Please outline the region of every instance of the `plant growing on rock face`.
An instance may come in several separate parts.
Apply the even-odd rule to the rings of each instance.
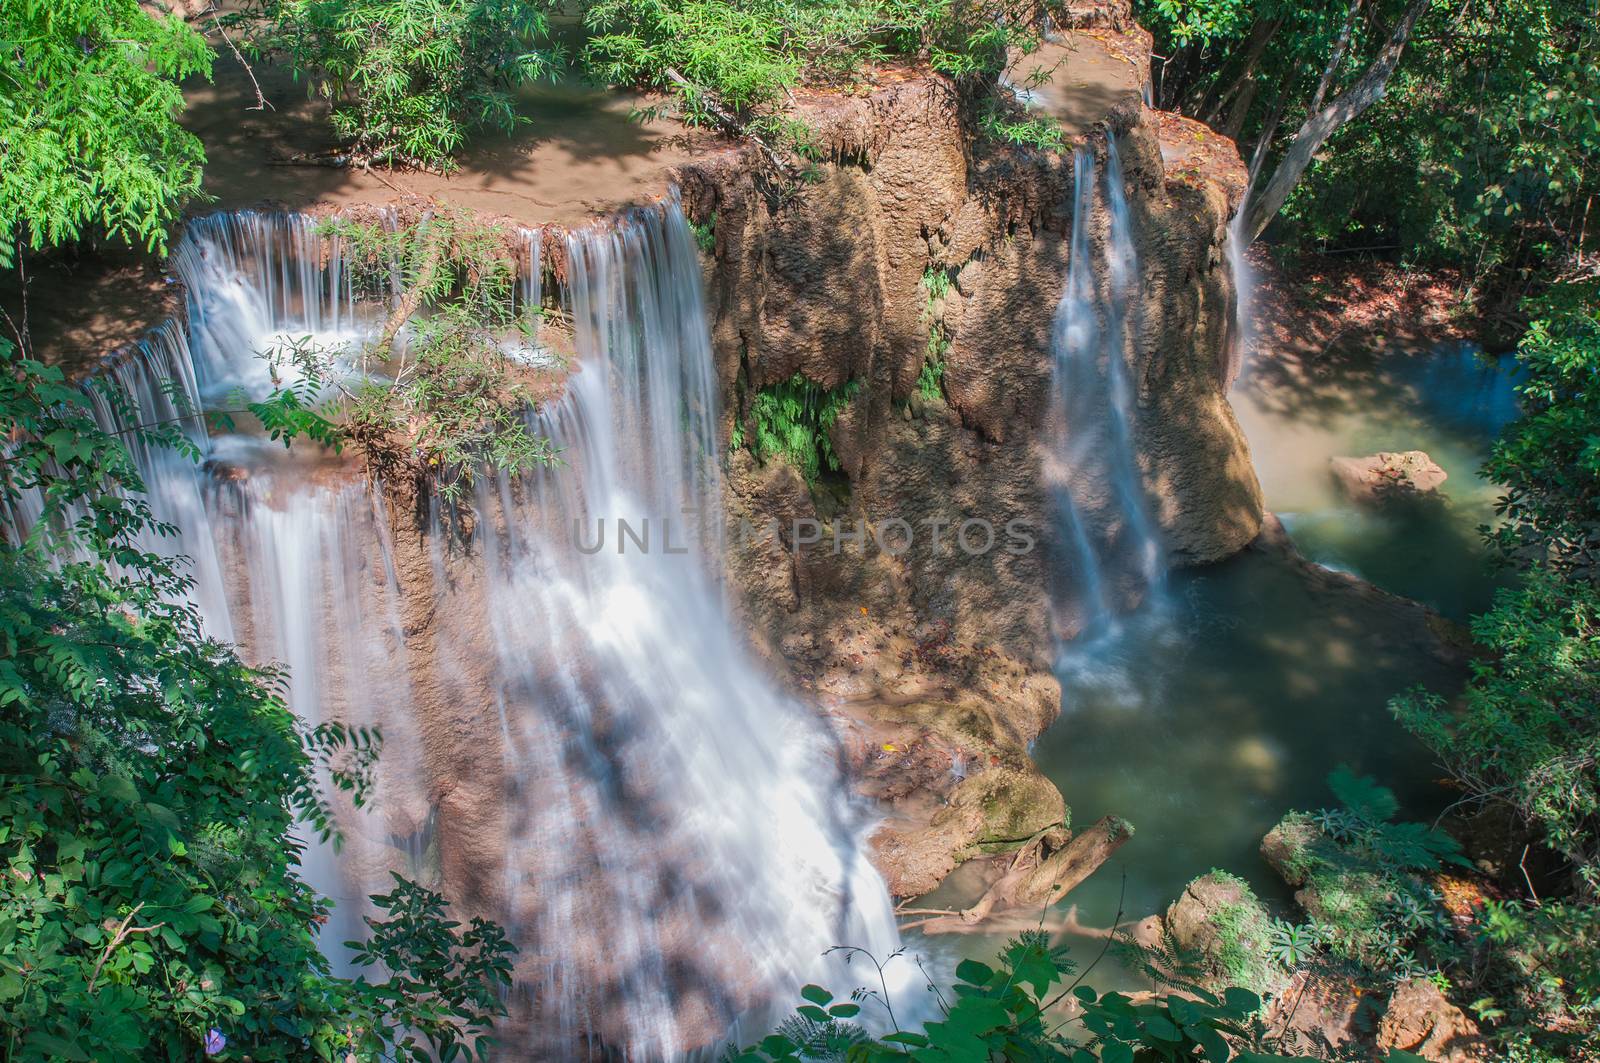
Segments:
[[[798,374],[786,382],[760,389],[753,398],[748,415],[738,426],[735,445],[746,444],[759,462],[779,455],[789,461],[809,484],[814,484],[824,472],[837,472],[842,468],[828,435],[840,414],[860,390],[861,382],[856,379],[830,391]]]
[[[334,131],[348,144],[354,163],[401,163],[448,169],[472,130],[487,127],[510,132],[528,119],[516,111],[514,92],[523,84],[556,74],[563,62],[561,48],[549,40],[542,6],[520,0],[252,0],[241,15],[256,53],[282,55],[315,94],[332,102]]]
[[[373,470],[383,475],[407,469],[423,473],[446,502],[460,503],[475,484],[480,468],[513,474],[555,460],[548,440],[531,432],[526,416],[536,397],[507,350],[531,348],[533,323],[519,316],[514,297],[515,269],[498,227],[482,225],[463,212],[440,211],[413,225],[394,227],[344,218],[327,223],[325,235],[343,244],[356,290],[369,298],[391,298],[391,310],[375,336],[350,348],[320,349],[305,340],[282,343],[262,353],[274,366],[289,365],[307,378],[302,393],[336,393],[330,401],[342,419],[341,436],[361,448]]]
[[[927,402],[943,399],[943,379],[946,359],[951,343],[938,312],[942,301],[948,296],[953,284],[950,272],[930,265],[924,272],[920,283],[925,295],[924,319],[929,325],[929,335],[924,359],[917,381],[917,391]]]
[[[1429,970],[1423,959],[1449,963],[1456,951],[1450,923],[1429,877],[1448,865],[1470,867],[1453,838],[1427,825],[1395,821],[1399,806],[1393,792],[1342,767],[1329,775],[1329,784],[1342,805],[1312,813],[1291,813],[1273,830],[1277,864],[1294,885],[1304,884],[1305,903],[1312,918],[1308,927],[1291,929],[1300,941],[1291,949],[1304,960],[1318,945],[1327,949],[1328,958],[1385,981],[1398,981]]]

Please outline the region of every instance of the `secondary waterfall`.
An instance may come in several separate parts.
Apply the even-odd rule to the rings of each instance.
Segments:
[[[1055,444],[1047,469],[1069,558],[1073,586],[1066,596],[1083,604],[1076,630],[1091,639],[1114,629],[1118,612],[1159,590],[1164,570],[1158,533],[1140,475],[1132,435],[1138,397],[1128,363],[1130,302],[1137,296],[1138,268],[1130,214],[1115,139],[1108,138],[1103,188],[1107,214],[1103,244],[1094,240],[1096,169],[1093,152],[1081,147],[1074,156],[1075,193],[1068,279],[1055,315],[1053,334]],[[1097,244],[1105,269],[1096,268]]]
[[[348,844],[340,854],[312,845],[301,861],[310,880],[339,904],[324,947],[358,935],[364,900],[397,869],[504,921],[520,946],[512,1024],[499,1034],[503,1058],[568,1058],[601,1053],[656,1060],[720,1042],[741,1013],[788,1006],[804,982],[854,983],[820,954],[837,943],[890,952],[898,942],[889,895],[865,854],[866,817],[848,796],[831,735],[818,716],[774,688],[731,629],[720,579],[722,510],[715,373],[692,238],[675,201],[567,236],[568,277],[561,293],[577,358],[563,395],[529,418],[561,450],[561,464],[520,476],[479,477],[470,523],[434,502],[405,533],[380,485],[369,484],[345,462],[242,433],[209,437],[191,410],[227,404],[236,388],[256,398],[271,382],[260,352],[286,336],[339,344],[371,332],[385,307],[356,298],[337,243],[306,217],[244,213],[192,222],[172,261],[188,292],[188,327],[166,326],[108,370],[147,422],[181,417],[206,459],[202,468],[169,453],[137,453],[157,514],[180,528],[174,548],[193,559],[197,600],[211,634],[239,642],[250,659],[286,664],[290,706],[306,720],[380,726],[385,738],[376,791],[367,811],[340,810]],[[541,234],[531,231],[520,299],[538,305]],[[126,429],[102,403],[105,428]]]

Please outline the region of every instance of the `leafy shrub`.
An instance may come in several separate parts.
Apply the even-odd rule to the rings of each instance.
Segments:
[[[142,540],[170,531],[153,518],[125,444],[98,429],[87,396],[52,368],[16,358],[0,340],[0,414],[11,428],[0,486],[0,512],[13,514],[21,492],[40,489],[45,511],[29,530],[11,525],[0,547],[0,959],[0,1043],[8,1060],[193,1059],[203,1052],[264,1060],[363,1058],[429,1059],[475,1040],[501,1010],[496,994],[508,980],[510,947],[493,925],[477,921],[463,934],[443,918],[443,899],[406,882],[376,901],[390,912],[358,954],[389,975],[383,983],[333,978],[315,937],[330,908],[295,872],[302,848],[291,831],[297,821],[326,839],[334,835],[330,811],[319,791],[319,773],[360,801],[370,784],[380,738],[333,722],[306,730],[283,702],[281,671],[246,667],[231,648],[205,637],[186,595],[192,580],[178,562],[140,548]],[[172,425],[140,430],[144,444],[193,449]],[[131,415],[121,394],[106,384],[101,396]]]
[[[1071,1060],[1075,1063],[1097,1060],[1230,1060],[1236,1051],[1230,1042],[1257,1047],[1260,1031],[1253,1021],[1262,999],[1246,989],[1229,989],[1219,996],[1198,988],[1191,1000],[1173,995],[1140,1005],[1121,993],[1098,993],[1078,980],[1065,985],[1073,964],[1042,932],[1024,932],[1004,947],[995,967],[968,958],[958,964],[949,998],[929,984],[939,1000],[939,1018],[912,1032],[898,1025],[887,987],[858,989],[843,1003],[821,986],[805,986],[793,1019],[757,1044],[728,1053],[729,1063],[788,1063],[800,1060],[886,1061],[891,1060]],[[876,1038],[854,1020],[868,1006],[891,1026],[891,1033]],[[1253,1055],[1254,1060],[1270,1060],[1269,1055]]]
[[[900,1028],[886,987],[857,989],[842,1003],[820,986],[806,986],[794,1018],[756,1044],[727,1054],[731,1063],[796,1063],[801,1060],[850,1060],[854,1063],[887,1063],[892,1060],[1070,1060],[1076,1063],[1207,1059],[1219,1063],[1235,1057],[1236,1047],[1260,1048],[1263,1032],[1254,1020],[1262,1000],[1247,990],[1230,988],[1220,995],[1196,988],[1191,997],[1163,996],[1142,1004],[1119,992],[1100,993],[1078,980],[1066,983],[1074,964],[1040,932],[1025,932],[1005,946],[995,967],[970,959],[960,962],[949,998],[935,988],[941,1018],[926,1023],[920,1032]],[[892,1030],[879,1038],[855,1021],[865,1007],[872,1007]],[[1246,1052],[1236,1058],[1264,1061],[1281,1057]]]
[[[358,163],[402,163],[447,169],[473,129],[491,127],[509,132],[527,119],[516,112],[514,93],[519,85],[556,74],[562,63],[561,48],[544,40],[548,28],[540,5],[519,0],[252,0],[243,13],[255,53],[283,56],[318,95],[333,102],[333,126]]]
[[[176,123],[184,102],[177,81],[192,75],[209,74],[212,56],[203,39],[176,17],[153,17],[135,0],[53,0],[49,2],[0,4],[0,246],[0,267],[10,267],[19,240],[35,248],[67,242],[92,229],[156,250],[164,250],[166,227],[178,214],[185,199],[199,191],[204,154],[200,141]]]
[[[796,467],[809,484],[814,484],[824,472],[838,472],[841,466],[828,435],[840,414],[861,388],[861,382],[856,379],[830,391],[805,378],[802,373],[788,381],[759,390],[753,399],[745,422],[751,424],[747,435],[743,422],[736,433],[734,446],[747,444],[757,460],[764,462],[775,456],[783,457]]]
[[[608,81],[667,89],[679,95],[690,121],[711,124],[719,108],[745,118],[777,101],[805,78],[846,79],[863,66],[899,56],[921,59],[950,76],[967,79],[998,72],[1005,64],[1008,47],[1031,51],[1039,42],[1046,4],[977,3],[960,0],[760,0],[743,4],[719,0],[598,0],[585,13],[585,24],[594,34],[582,54],[587,69]]]
[[[1452,948],[1448,918],[1428,875],[1448,865],[1469,866],[1452,837],[1425,824],[1394,821],[1400,808],[1393,792],[1342,767],[1329,775],[1329,785],[1342,804],[1312,813],[1289,813],[1272,834],[1288,850],[1280,854],[1280,864],[1295,885],[1305,884],[1304,902],[1312,921],[1306,926],[1275,929],[1273,952],[1283,957],[1293,952],[1298,962],[1326,951],[1331,960],[1342,961],[1347,972],[1391,982],[1418,975],[1449,959]]]
[[[1583,894],[1592,899],[1600,892],[1600,591],[1585,582],[1561,581],[1545,570],[1534,570],[1523,587],[1498,593],[1493,609],[1473,620],[1473,636],[1494,655],[1477,665],[1459,708],[1434,694],[1418,690],[1395,700],[1391,707],[1403,724],[1431,745],[1474,795],[1510,808],[1521,819],[1540,828],[1549,847],[1567,858]]]
[[[370,465],[382,473],[406,469],[423,472],[445,501],[462,502],[482,467],[504,472],[523,471],[555,459],[547,440],[530,432],[525,414],[535,399],[503,346],[510,335],[529,345],[531,323],[519,317],[514,298],[515,267],[497,227],[480,223],[465,212],[441,210],[417,224],[394,227],[349,219],[329,221],[325,232],[343,243],[356,291],[375,299],[391,295],[395,277],[399,277],[399,298],[380,334],[351,348],[318,348],[306,338],[262,352],[274,364],[290,362],[318,393],[334,392],[331,405],[343,419],[342,436],[360,446]]]
[[[1595,386],[1600,370],[1600,280],[1557,285],[1530,306],[1534,317],[1518,348],[1518,362],[1526,376],[1518,386],[1522,399],[1522,415],[1502,432],[1484,469],[1487,478],[1506,486],[1496,508],[1506,519],[1490,536],[1506,558],[1526,564],[1537,563],[1593,581],[1600,579],[1600,416],[1600,389]]]
[[[1044,151],[1059,151],[1065,143],[1065,132],[1059,121],[1054,116],[1030,113],[1018,102],[997,97],[980,111],[978,119],[978,131],[980,135],[995,141],[1016,146],[1025,146]]]

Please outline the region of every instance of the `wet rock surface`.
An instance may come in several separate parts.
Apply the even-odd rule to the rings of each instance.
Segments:
[[[1459,1008],[1449,1002],[1435,984],[1425,978],[1412,978],[1400,983],[1392,994],[1377,1031],[1376,1046],[1380,1053],[1398,1050],[1409,1052],[1433,1063],[1472,1063],[1490,1058],[1488,1041],[1481,1034],[1476,1023]]]
[[[1054,718],[1059,693],[1049,667],[1056,639],[1073,635],[1083,618],[1051,608],[1050,501],[1041,483],[1053,383],[1052,329],[1068,270],[1074,196],[1071,157],[977,144],[969,153],[954,87],[934,75],[889,76],[860,96],[797,93],[798,106],[831,159],[817,180],[780,204],[745,165],[690,164],[679,171],[689,215],[713,227],[708,304],[730,437],[744,432],[756,394],[799,376],[822,389],[856,388],[829,435],[840,468],[809,484],[782,460],[731,450],[727,483],[729,568],[753,630],[800,687],[847,704],[841,712],[878,722],[884,706],[983,699],[1024,746]],[[1261,528],[1262,504],[1246,446],[1226,399],[1234,294],[1222,247],[1237,182],[1232,169],[1190,160],[1182,172],[1167,173],[1163,124],[1138,101],[1138,50],[1112,47],[1127,34],[1110,27],[1073,36],[1069,48],[1101,57],[1106,103],[1078,141],[1102,157],[1107,135],[1118,137],[1141,267],[1132,301],[1127,356],[1137,390],[1136,461],[1172,564],[1213,562],[1243,548]],[[927,831],[954,788],[929,783],[930,811],[880,846],[881,864],[899,891],[926,884],[946,855],[911,862],[905,831]],[[943,819],[939,854],[960,852],[980,830],[965,813]],[[872,533],[903,521],[915,532],[903,550],[884,550]],[[1098,197],[1091,228],[1097,257],[1109,223]],[[1060,92],[1085,92],[1081,62]],[[931,393],[918,379],[933,360],[941,373]]]

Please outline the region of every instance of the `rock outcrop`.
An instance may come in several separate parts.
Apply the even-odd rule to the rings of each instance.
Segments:
[[[1069,268],[1074,196],[1071,155],[972,144],[956,89],[939,76],[890,77],[865,94],[797,93],[799,112],[830,161],[795,195],[777,200],[751,167],[721,159],[680,169],[686,208],[715,234],[707,270],[712,330],[730,437],[741,438],[757,395],[799,377],[829,395],[852,389],[828,436],[840,468],[810,484],[779,458],[758,463],[745,449],[730,451],[728,484],[730,570],[753,629],[798,682],[844,718],[903,724],[904,706],[982,701],[1019,751],[1055,717],[1060,692],[1049,670],[1053,646],[1082,623],[1070,610],[1051,610],[1052,563],[1045,540],[1053,512],[1041,475],[1053,383],[1052,328]],[[1162,122],[1138,100],[1138,71],[1080,144],[1103,158],[1108,135],[1117,137],[1141,265],[1125,354],[1137,389],[1136,459],[1172,565],[1225,558],[1255,538],[1264,515],[1246,444],[1226,400],[1234,295],[1222,248],[1239,175],[1205,173],[1198,162],[1167,170]],[[950,802],[941,824],[965,823],[910,866],[908,837],[929,842],[927,814],[888,832],[880,851],[898,891],[923,889],[984,832],[961,794],[977,777],[956,787],[944,778],[920,795]],[[900,528],[904,549],[885,550],[872,530]],[[1099,206],[1090,222],[1097,257],[1108,223]],[[1030,823],[1046,820],[1059,799],[1046,797]],[[1034,778],[1025,789],[1042,793],[1050,784]]]
[[[1219,988],[1238,986],[1261,994],[1274,990],[1282,977],[1269,959],[1269,913],[1245,881],[1228,873],[1215,870],[1190,882],[1165,913],[1165,927],[1172,941],[1183,951],[1197,956],[1208,982]]]
[[[1400,983],[1394,990],[1377,1030],[1376,1047],[1381,1055],[1396,1050],[1409,1052],[1433,1063],[1473,1063],[1490,1058],[1488,1040],[1483,1037],[1476,1023],[1459,1008],[1449,1002],[1434,983],[1424,978],[1412,978]]]
[[[1382,452],[1366,457],[1335,457],[1329,462],[1332,474],[1348,497],[1355,502],[1368,505],[1400,498],[1414,498],[1433,495],[1447,478],[1447,473],[1423,451]]]

